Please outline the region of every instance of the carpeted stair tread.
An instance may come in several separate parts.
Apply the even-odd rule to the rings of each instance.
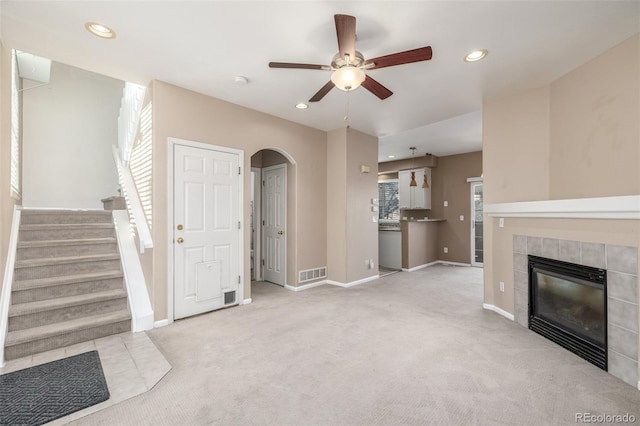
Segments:
[[[57,265],[99,261],[112,260],[116,260],[120,258],[119,254],[104,254],[81,256],[61,257],[49,258],[33,259],[19,260],[15,262],[15,269],[30,268],[40,266]]]
[[[119,322],[130,320],[131,316],[128,310],[120,310],[120,311],[86,317],[52,324],[48,324],[43,326],[8,332],[5,342],[5,347],[15,346],[24,343],[56,336]]]
[[[123,272],[119,270],[112,271],[108,271],[92,273],[88,273],[73,275],[59,276],[26,280],[16,281],[13,283],[12,290],[16,291],[47,287],[60,285],[71,284],[114,278],[123,278]]]
[[[40,301],[16,304],[11,305],[9,311],[9,317],[15,317],[21,315],[33,314],[68,307],[105,301],[114,299],[127,298],[127,292],[123,287],[122,289],[110,290],[65,297],[61,297]]]
[[[55,229],[76,229],[99,228],[113,228],[113,223],[52,223],[48,224],[28,224],[20,225],[20,231],[41,231]]]
[[[61,240],[46,240],[24,241],[18,242],[17,247],[20,248],[47,247],[52,246],[85,245],[86,244],[112,244],[117,242],[116,237],[102,237],[100,238],[69,239]]]

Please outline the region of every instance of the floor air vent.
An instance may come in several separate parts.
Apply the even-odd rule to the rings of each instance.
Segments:
[[[236,298],[236,291],[232,291],[228,292],[225,292],[224,295],[224,303],[225,305],[234,303]]]
[[[299,283],[326,278],[327,274],[327,267],[321,267],[319,268],[309,269],[307,270],[299,271]]]

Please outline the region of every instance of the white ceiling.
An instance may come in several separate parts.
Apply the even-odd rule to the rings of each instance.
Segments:
[[[636,1],[531,1],[363,1],[277,1],[137,1],[2,1],[0,5],[2,42],[7,46],[117,78],[144,84],[157,79],[326,131],[344,126],[347,114],[349,126],[380,138],[380,161],[388,161],[388,155],[405,158],[410,156],[409,146],[418,146],[418,156],[428,152],[441,156],[481,149],[481,109],[483,99],[516,93],[548,83],[640,31],[640,3]],[[311,97],[330,79],[328,71],[271,69],[266,65],[271,61],[329,64],[337,49],[333,15],[339,13],[357,16],[357,49],[369,58],[429,45],[433,47],[433,60],[369,71],[370,75],[396,93],[383,102],[363,88],[347,94],[336,89],[306,110],[295,110],[294,105]],[[88,33],[83,26],[86,21],[96,21],[114,28],[118,36],[112,40],[102,40]],[[465,63],[462,56],[476,48],[489,49],[488,58],[477,63]],[[236,75],[248,77],[249,85],[240,86],[233,83]]]

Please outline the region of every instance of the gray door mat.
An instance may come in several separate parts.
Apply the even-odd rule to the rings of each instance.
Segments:
[[[0,425],[40,425],[65,416],[109,399],[109,393],[97,350],[2,375],[0,375]]]

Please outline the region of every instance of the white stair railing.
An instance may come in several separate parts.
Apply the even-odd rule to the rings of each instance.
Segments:
[[[132,176],[129,168],[124,166],[117,148],[114,144],[113,149],[113,155],[116,166],[122,192],[122,196],[125,198],[131,226],[135,229],[138,236],[140,253],[144,253],[144,248],[153,248],[153,242],[150,229],[148,225],[140,199]]]
[[[140,112],[143,104],[146,90],[144,86],[126,82],[123,91],[123,97],[121,103],[120,114],[118,120],[118,146],[120,151],[122,163],[126,166],[128,165],[129,157],[138,128],[140,116]]]
[[[8,327],[8,317],[12,288],[15,260],[17,252],[18,233],[20,223],[21,211],[19,206],[14,206],[13,218],[6,263],[0,297],[0,367],[4,366],[4,353],[5,343]]]
[[[117,239],[128,297],[131,314],[133,332],[149,330],[154,327],[154,314],[147,289],[144,275],[139,257],[136,252],[134,237],[131,231],[128,214],[123,210],[113,210],[113,221],[115,226]]]

